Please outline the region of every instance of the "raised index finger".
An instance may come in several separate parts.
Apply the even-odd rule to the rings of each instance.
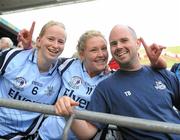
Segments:
[[[142,44],[146,50],[148,47],[148,46],[142,37],[140,39]]]
[[[29,31],[32,37],[33,31],[34,33],[35,22],[34,20]]]

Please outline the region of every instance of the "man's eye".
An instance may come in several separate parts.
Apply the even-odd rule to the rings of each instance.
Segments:
[[[110,41],[110,46],[115,46],[119,43],[116,41],[112,41],[111,43]]]
[[[128,39],[122,39],[121,42],[124,43],[128,41]]]

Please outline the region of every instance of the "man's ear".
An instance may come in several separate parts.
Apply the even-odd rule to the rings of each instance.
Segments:
[[[141,41],[139,37],[136,42],[137,44],[138,49],[140,49],[141,43]]]

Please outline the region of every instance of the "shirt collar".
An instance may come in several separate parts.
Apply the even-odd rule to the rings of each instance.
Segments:
[[[29,57],[29,61],[30,61],[35,64],[37,65],[38,54],[38,50],[36,47],[34,50],[33,48],[31,55]],[[55,70],[56,70],[58,64],[58,60],[57,59],[53,65],[53,67],[51,67],[47,73],[51,75],[52,75]],[[45,73],[46,73],[46,72],[45,71]]]
[[[83,72],[85,72],[89,75],[87,71],[83,62],[82,61],[82,66]],[[104,71],[101,72],[101,73],[95,76],[95,77],[99,76],[97,77],[101,77],[105,75],[106,75]]]

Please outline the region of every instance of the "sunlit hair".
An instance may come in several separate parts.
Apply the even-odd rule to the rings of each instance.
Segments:
[[[93,30],[88,30],[90,31],[86,31],[84,34],[83,33],[79,39],[77,46],[77,52],[79,53],[83,51],[84,51],[84,48],[85,50],[87,40],[88,40],[93,37],[102,37],[106,43],[107,45],[107,42],[103,34],[99,31]]]
[[[72,58],[80,58],[78,52],[74,52],[72,56]]]
[[[64,29],[65,30],[65,27],[63,23],[55,21],[50,21],[46,23],[42,28],[39,34],[39,37],[42,37],[45,33],[48,28],[54,26],[58,26]],[[67,36],[66,33],[65,31],[65,35]]]

